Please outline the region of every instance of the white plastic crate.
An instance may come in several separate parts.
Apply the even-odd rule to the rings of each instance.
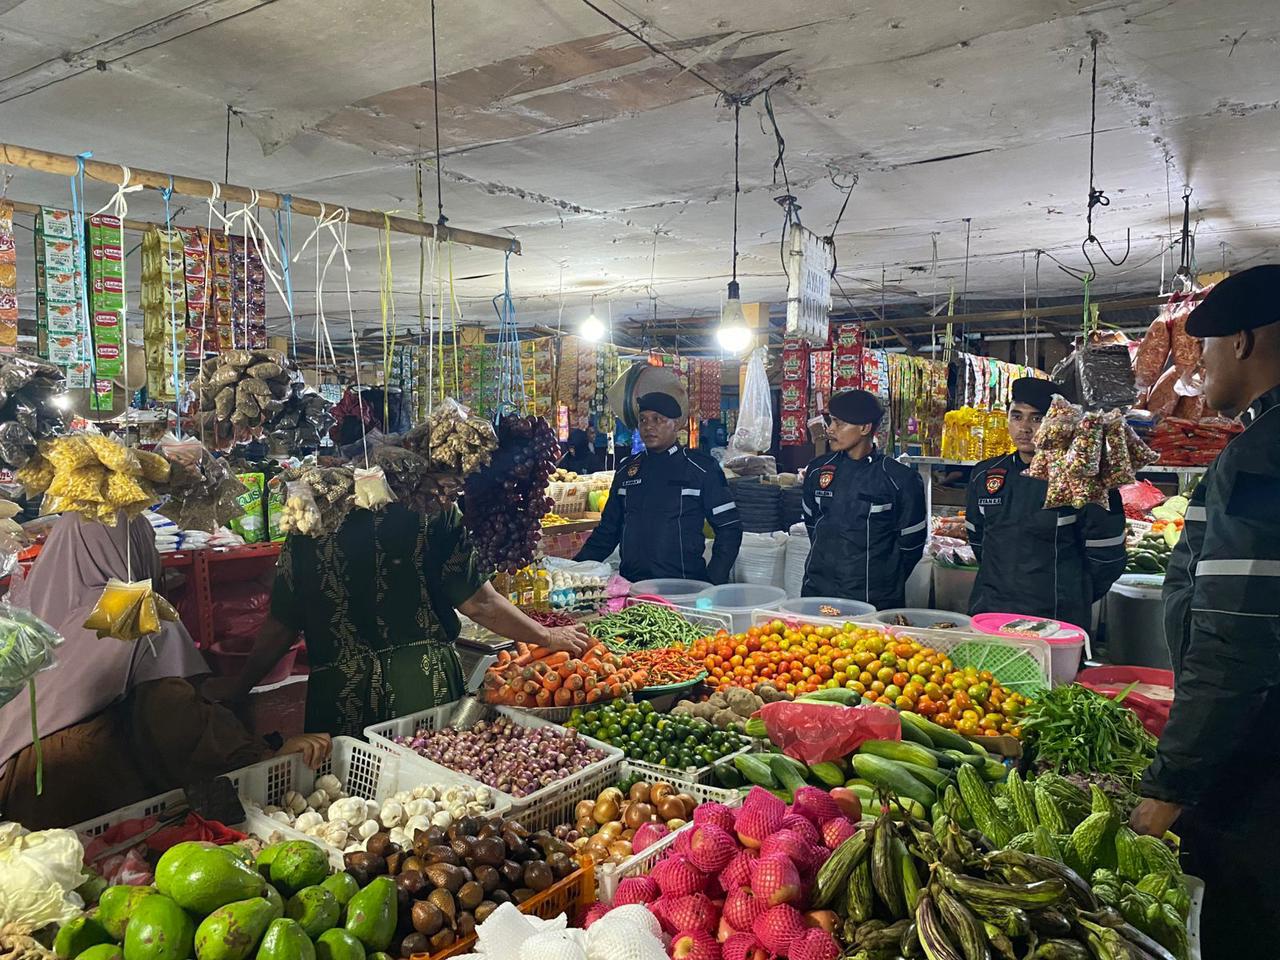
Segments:
[[[627,757],[625,763],[632,766],[649,778],[662,778],[676,780],[685,784],[714,786],[714,765],[680,769],[666,767]],[[741,737],[743,746],[719,759],[716,763],[732,763],[735,757],[749,753],[753,750],[753,743],[747,738]]]
[[[414,755],[405,757],[387,753],[352,737],[334,737],[330,758],[317,771],[307,767],[300,753],[278,756],[227,774],[238,794],[263,806],[280,806],[286,793],[295,790],[304,795],[314,792],[316,780],[328,772],[337,777],[351,796],[381,802],[398,792],[422,785],[481,787],[478,782],[461,774],[428,762]],[[335,864],[341,865],[342,852],[266,815],[246,808],[246,824],[251,832],[270,840],[274,832],[287,839],[307,839],[322,846]],[[508,797],[490,789],[492,799],[486,815],[505,814],[512,806]]]
[[[623,757],[621,750],[588,737],[584,737],[588,744],[604,753],[604,758],[567,777],[520,798],[494,790],[495,794],[504,797],[512,804],[512,815],[524,823],[526,819],[549,816],[548,811],[557,811],[564,805],[563,796],[570,790],[577,792],[581,783],[590,779],[594,784],[601,770],[613,777]],[[418,761],[436,769],[438,765],[425,759],[409,748],[395,743],[394,738],[400,736],[412,736],[420,729],[435,730],[446,726],[454,709],[454,705],[446,705],[370,726],[363,731],[371,746],[384,752]],[[533,729],[558,725],[510,707],[485,707],[484,719],[502,715],[518,725]],[[525,823],[532,829],[541,828]],[[599,789],[609,786],[606,781]],[[562,821],[552,820],[551,825]]]
[[[691,823],[669,834],[645,850],[617,864],[597,864],[596,875],[598,900],[605,903],[612,903],[618,884],[627,877],[647,874],[675,839],[678,833],[693,828]],[[738,791],[697,784],[679,782],[665,776],[666,780],[701,803],[717,802],[734,808],[742,803],[743,795]],[[622,765],[619,781],[626,779],[633,774],[646,775],[645,771],[628,762]]]
[[[878,631],[890,636],[911,639],[945,653],[963,644],[972,642],[1012,647],[1028,655],[1039,669],[1046,689],[1049,685],[1051,657],[1049,645],[1043,639],[995,635],[957,629],[926,629],[888,625],[863,618],[849,621],[856,626]],[[753,625],[780,620],[789,624],[811,624],[815,626],[833,626],[831,622],[818,618],[784,614],[779,611],[757,609],[752,616]]]
[[[185,793],[181,790],[172,790],[146,799],[76,825],[69,828],[77,833],[90,838],[98,837],[113,827],[125,821],[151,817],[162,818],[175,812],[186,805]]]

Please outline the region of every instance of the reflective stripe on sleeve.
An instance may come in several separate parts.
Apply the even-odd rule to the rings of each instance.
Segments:
[[[887,511],[892,509],[892,503],[885,503],[883,504],[872,504],[869,509],[869,513],[878,513]]]
[[[711,511],[712,515],[718,515],[732,509],[736,509],[736,502],[730,501],[715,507]]]
[[[1102,548],[1116,546],[1123,544],[1125,540],[1124,534],[1118,536],[1104,539],[1088,540],[1084,541],[1084,546],[1089,549],[1096,548]]]
[[[977,528],[975,524],[967,520],[965,522],[965,526],[967,530],[973,532],[977,530]]]
[[[701,495],[701,490],[694,488],[682,488],[681,493],[682,496],[688,496],[697,497]]]
[[[1204,506],[1188,506],[1186,510],[1184,520],[1187,522],[1206,522],[1207,518],[1206,509]]]
[[[1224,576],[1247,577],[1255,576],[1272,577],[1280,577],[1280,560],[1234,559],[1204,560],[1197,563],[1195,570],[1195,576]]]
[[[903,537],[922,531],[926,528],[928,522],[927,519],[921,521],[915,525],[905,529],[900,532],[900,536]]]
[[[621,496],[625,496],[627,492],[625,488],[619,488],[618,492],[617,490],[617,495]]]
[[[1078,516],[1075,514],[1060,516],[1057,519],[1057,526],[1060,527],[1073,524],[1077,522]]]

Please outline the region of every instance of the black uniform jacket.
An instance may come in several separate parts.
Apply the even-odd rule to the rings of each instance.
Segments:
[[[905,605],[904,584],[922,555],[928,532],[922,479],[917,471],[877,452],[855,461],[842,452],[819,457],[808,465],[804,481],[803,514],[811,543],[802,590],[803,596],[824,596],[869,602],[881,610]]]
[[[1170,559],[1163,592],[1166,635],[1175,676],[1175,700],[1154,761],[1142,782],[1142,794],[1188,806],[1215,796],[1230,804],[1216,812],[1228,824],[1262,816],[1273,834],[1280,798],[1274,791],[1280,780],[1280,487],[1280,391],[1279,386],[1258,399],[1241,417],[1247,428],[1230,442],[1205,474],[1190,500],[1183,534]],[[1253,789],[1264,781],[1272,787],[1262,794]]]
[[[603,561],[620,544],[620,575],[631,582],[653,578],[684,578],[726,583],[741,545],[742,530],[737,508],[720,465],[707,454],[675,445],[659,453],[644,451],[619,463],[600,523],[574,559]],[[704,519],[716,531],[710,564],[704,562]]]
[[[1015,453],[979,462],[972,471],[966,498],[966,525],[970,543],[980,564],[970,603],[970,613],[1003,612],[1058,619],[1090,630],[1092,603],[1103,597],[1123,572],[1125,563],[1125,519],[1119,492],[1110,492],[1108,509],[1093,505],[1045,509],[1047,482],[1026,475],[1027,464]]]

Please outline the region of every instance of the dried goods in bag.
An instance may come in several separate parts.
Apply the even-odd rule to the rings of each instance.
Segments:
[[[1151,322],[1147,332],[1140,343],[1133,363],[1136,386],[1143,388],[1150,388],[1160,376],[1169,360],[1171,347],[1170,322],[1163,310],[1161,315]]]

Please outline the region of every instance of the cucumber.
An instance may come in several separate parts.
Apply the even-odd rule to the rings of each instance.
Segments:
[[[900,762],[933,769],[938,769],[938,759],[932,751],[917,744],[902,741],[880,740],[867,740],[858,747],[858,754],[868,754]]]
[[[762,755],[756,754],[743,754],[734,758],[734,766],[749,783],[771,789],[777,788],[779,784],[771,768]]]
[[[890,792],[913,800],[927,808],[931,807],[935,800],[935,791],[917,779],[900,764],[893,760],[867,753],[857,753],[853,759],[854,767],[859,776],[869,781],[874,785]]]
[[[795,699],[804,702],[831,702],[846,706],[859,706],[862,701],[861,695],[852,690],[842,687],[835,687],[815,691],[801,695]]]
[[[957,766],[966,765],[980,771],[985,767],[985,759],[978,757],[971,753],[958,750],[948,749],[941,751],[953,760]]]
[[[771,771],[778,782],[782,793],[787,795],[787,803],[793,802],[795,790],[807,785],[805,775],[808,771],[805,766],[781,754],[769,755],[768,762]]]
[[[997,760],[988,758],[978,770],[983,779],[998,784],[1008,776],[1009,768]]]
[[[923,783],[937,791],[943,790],[952,780],[951,776],[941,770],[906,763],[902,767]]]
[[[845,779],[844,773],[836,763],[830,762],[824,762],[810,766],[809,771],[811,776],[819,781],[828,788],[843,786]]]
[[[901,724],[901,736],[903,741],[915,743],[926,748],[934,749],[935,744],[924,730],[906,720],[904,715]]]
[[[929,738],[935,748],[940,750],[951,749],[970,752],[969,743],[965,738],[956,732],[940,726],[920,715],[909,711],[902,711],[900,715],[904,726],[910,724],[925,733]]]

